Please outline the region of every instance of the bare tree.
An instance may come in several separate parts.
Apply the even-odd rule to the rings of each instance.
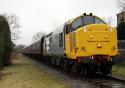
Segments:
[[[24,45],[18,45],[14,47],[14,50],[17,52],[22,52],[24,47],[26,46]]]
[[[11,34],[11,38],[13,41],[19,39],[19,32],[20,34],[19,28],[21,27],[19,21],[18,22],[18,17],[17,16],[13,14],[9,15],[6,13],[1,14],[5,17],[8,22],[9,26],[10,26]]]
[[[121,11],[125,11],[125,0],[118,0],[118,7],[122,8],[121,9]]]
[[[103,18],[103,19],[108,25],[112,25],[113,21],[114,21],[112,17],[106,17],[108,18]]]
[[[35,42],[41,39],[45,34],[44,32],[38,32],[33,36],[33,40],[31,41]]]

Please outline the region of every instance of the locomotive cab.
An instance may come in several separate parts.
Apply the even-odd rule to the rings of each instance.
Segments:
[[[89,15],[84,14],[84,15],[78,17],[74,19],[67,23],[66,28],[65,39],[66,37],[66,54],[68,58],[73,59],[75,60],[79,58],[90,57],[102,56],[107,56],[108,60],[111,57],[116,56],[118,54],[117,39],[117,33],[116,29],[108,25],[102,20],[98,17],[97,16]],[[84,59],[83,60],[84,62]]]

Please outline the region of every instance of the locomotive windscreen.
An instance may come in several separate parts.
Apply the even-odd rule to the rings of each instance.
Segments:
[[[72,22],[71,26],[69,25],[68,24],[66,28],[67,32],[68,33],[74,31],[81,27],[92,24],[106,24],[104,21],[99,18],[95,16],[85,15],[87,16],[81,16],[76,19]]]
[[[105,24],[105,22],[98,18],[94,16],[83,16],[83,25],[96,24]]]
[[[83,23],[84,25],[93,24],[94,22],[94,17],[92,16],[83,16]]]
[[[105,22],[99,18],[95,16],[91,16],[87,15],[88,16],[84,16],[77,18],[74,22],[73,20],[72,27],[72,28],[76,29],[77,28],[91,24],[105,24]],[[71,32],[71,27],[70,30]]]

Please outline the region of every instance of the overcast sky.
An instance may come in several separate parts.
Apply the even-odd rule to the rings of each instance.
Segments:
[[[20,30],[21,31],[20,35],[20,39],[16,41],[16,44],[30,44],[32,41],[32,36],[36,33],[40,31],[47,33],[51,32],[53,30],[57,27],[64,23],[66,21],[83,13],[91,13],[91,12],[96,15],[103,18],[104,17],[113,17],[114,21],[112,26],[116,26],[116,15],[119,11],[117,4],[117,0],[0,0],[0,13],[5,13],[14,14],[18,16],[19,17],[19,21],[22,27]]]

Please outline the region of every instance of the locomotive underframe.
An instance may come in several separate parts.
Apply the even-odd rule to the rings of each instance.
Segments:
[[[48,60],[50,62],[54,65],[58,66],[65,70],[74,72],[80,74],[84,76],[91,76],[97,74],[102,75],[106,75],[111,74],[112,68],[113,63],[112,63],[111,59],[109,62],[109,60],[105,60],[104,62],[104,60],[100,62],[98,62],[95,60],[89,57],[79,58],[81,59],[80,63],[78,59],[75,60],[73,59],[64,58],[52,57],[47,56],[42,58],[45,60]],[[104,59],[103,57],[102,59]]]

